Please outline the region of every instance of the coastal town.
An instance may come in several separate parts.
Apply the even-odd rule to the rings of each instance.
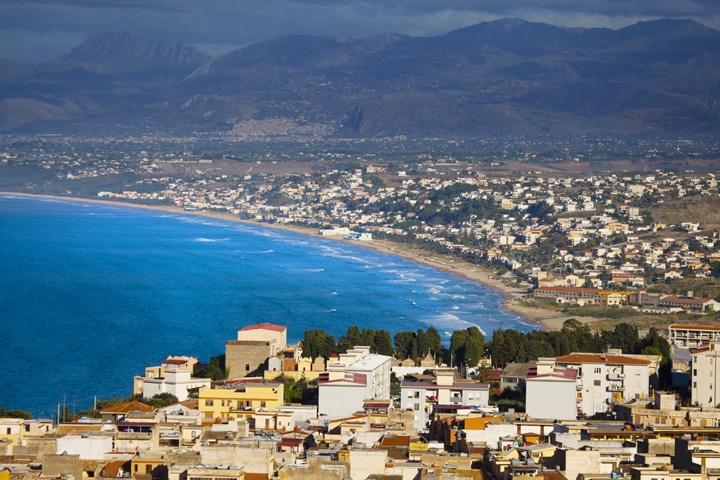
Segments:
[[[168,351],[128,382],[128,398],[75,416],[64,406],[52,420],[11,415],[0,417],[0,480],[135,478],[140,480],[347,479],[486,478],[496,480],[531,477],[573,480],[631,478],[635,480],[714,480],[720,471],[720,402],[717,370],[720,330],[716,325],[720,283],[720,191],[714,170],[644,168],[595,171],[579,153],[557,163],[533,162],[531,153],[485,162],[424,153],[390,161],[376,154],[294,153],[290,159],[257,154],[242,161],[160,149],[126,154],[97,150],[81,151],[70,143],[44,140],[0,151],[0,190],[13,194],[47,195],[126,204],[253,223],[384,248],[421,260],[431,258],[439,268],[461,263],[487,272],[496,289],[517,292],[507,307],[550,311],[563,318],[556,337],[528,334],[524,352],[519,352],[521,334],[486,338],[471,328],[452,337],[448,352],[415,338],[414,356],[399,346],[398,336],[384,348],[344,338],[345,348],[320,352],[307,331],[305,341],[288,345],[287,325],[248,323],[226,342],[222,359],[208,365],[182,352]],[[608,319],[616,328],[593,333],[585,316]]]
[[[214,379],[200,376],[202,365],[193,356],[168,356],[130,380],[133,396],[77,416],[37,419],[7,416],[0,418],[0,472],[5,479],[46,479],[131,478],[143,480],[224,479],[418,479],[423,478],[508,480],[512,478],[580,479],[651,478],[712,480],[716,475],[720,456],[718,378],[715,374],[720,343],[720,327],[672,325],[667,333],[673,348],[674,385],[690,390],[690,405],[681,405],[681,397],[672,390],[658,390],[662,357],[647,349],[644,354],[628,354],[614,347],[599,353],[576,352],[488,370],[488,357],[463,372],[440,361],[431,350],[420,362],[374,353],[370,346],[357,345],[344,352],[314,357],[305,355],[303,343],[287,344],[287,326],[266,323],[243,326],[225,345],[223,377]],[[521,392],[525,410],[500,409],[490,401],[497,389]],[[304,384],[300,398],[289,393],[300,383]],[[315,401],[304,401],[307,392]]]
[[[374,154],[358,155],[301,152],[274,155],[254,153],[241,162],[226,155],[212,160],[201,155],[174,151],[166,145],[122,155],[102,144],[84,145],[85,152],[67,140],[47,141],[5,149],[0,155],[0,172],[7,181],[0,189],[20,193],[47,194],[177,209],[186,213],[217,215],[334,238],[354,240],[370,245],[381,239],[399,250],[437,254],[469,264],[490,267],[500,276],[508,272],[499,290],[513,283],[529,292],[521,304],[554,309],[561,305],[619,307],[654,315],[716,312],[720,295],[715,279],[720,275],[720,194],[712,160],[686,164],[706,171],[652,169],[590,172],[592,161],[577,153],[546,163],[527,153],[479,163],[473,159],[424,154],[393,161]],[[645,145],[645,157],[671,158],[683,149],[695,158],[693,142],[676,142],[659,149]],[[21,174],[22,181],[10,184],[14,176]]]

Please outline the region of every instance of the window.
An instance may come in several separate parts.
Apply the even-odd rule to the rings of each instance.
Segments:
[[[594,380],[594,386],[601,386],[601,381],[599,380]]]
[[[245,369],[247,371],[251,370],[250,369],[250,364],[246,364]]]
[[[693,376],[697,376],[697,369],[693,369]]]
[[[266,406],[266,401],[261,401],[261,408],[265,408]]]
[[[415,411],[418,411],[419,409],[419,404],[417,403],[415,403],[413,407]]]
[[[205,406],[213,406],[214,403],[213,400],[205,400]]]
[[[413,398],[419,398],[419,391],[415,391],[413,395]]]
[[[597,374],[603,373],[602,372],[602,371],[600,367],[598,367],[594,369],[594,373]]]

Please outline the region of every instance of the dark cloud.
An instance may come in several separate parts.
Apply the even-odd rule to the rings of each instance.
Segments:
[[[33,61],[45,60],[66,52],[85,38],[103,33],[123,31],[178,39],[216,54],[283,34],[296,33],[339,36],[366,36],[389,31],[417,36],[437,35],[478,22],[510,17],[571,27],[600,27],[619,28],[639,21],[660,18],[689,18],[714,28],[720,28],[720,3],[716,0],[584,0],[363,0],[10,0],[0,0],[0,57]]]

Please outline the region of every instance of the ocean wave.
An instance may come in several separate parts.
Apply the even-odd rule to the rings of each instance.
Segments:
[[[212,243],[225,242],[231,240],[230,238],[220,238],[216,239],[204,237],[197,237],[196,236],[195,241],[203,243]]]

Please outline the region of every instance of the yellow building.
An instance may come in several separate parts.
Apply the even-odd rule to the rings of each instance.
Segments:
[[[13,454],[13,449],[24,445],[25,420],[21,418],[0,418],[0,441],[2,441],[5,446],[5,451],[0,453],[11,455]]]
[[[245,379],[241,380],[232,380],[216,382],[215,388],[204,387],[199,390],[199,402],[198,409],[203,412],[206,421],[220,419],[226,421],[231,417],[236,419],[252,417],[256,411],[276,411],[284,402],[284,387],[283,383],[268,382],[261,379]]]

